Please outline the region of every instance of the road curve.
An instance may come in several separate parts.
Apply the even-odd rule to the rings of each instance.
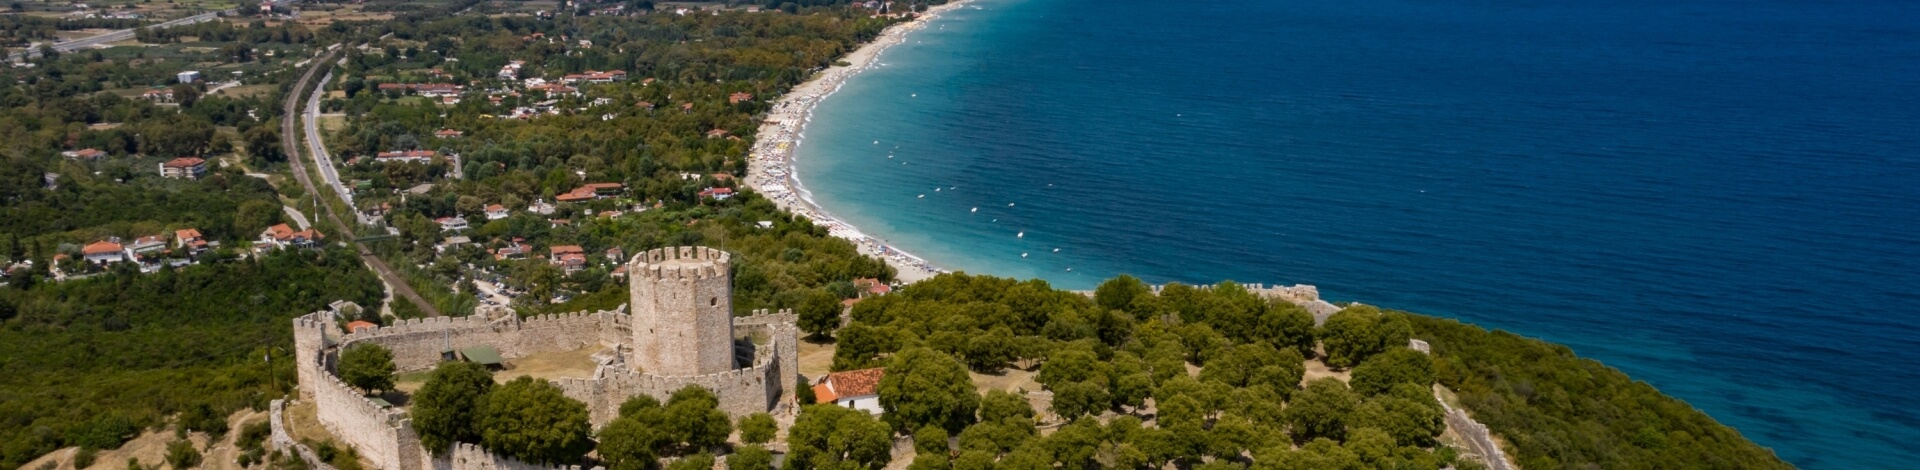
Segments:
[[[295,123],[300,117],[298,106],[315,73],[322,67],[329,67],[335,52],[329,51],[311,62],[309,69],[304,73],[287,95],[282,120],[282,130],[283,150],[287,155],[296,179],[308,193],[317,198],[324,197],[312,181],[305,168]],[[394,272],[390,266],[364,246],[355,244],[360,258],[400,297],[406,299],[427,316],[436,317],[442,315],[433,305],[418,295],[405,280]],[[336,236],[355,237],[349,224],[345,223],[330,204],[319,204],[327,219],[333,224]],[[307,138],[312,142],[321,142],[315,125],[305,127],[312,132]],[[315,96],[322,92],[323,87],[316,85],[311,92]],[[320,158],[324,155],[315,153],[314,158]]]

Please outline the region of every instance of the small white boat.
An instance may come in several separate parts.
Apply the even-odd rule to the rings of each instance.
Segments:
[[[1026,258],[1028,257],[1028,253],[1024,253],[1024,251],[1021,255],[1022,258]]]
[[[973,207],[970,212],[973,213],[977,213],[978,209],[977,207]]]
[[[1022,231],[1023,232],[1019,232],[1016,234],[1016,238],[1023,238],[1024,236],[1024,232]]]

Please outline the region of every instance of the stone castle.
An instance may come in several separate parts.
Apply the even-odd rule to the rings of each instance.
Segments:
[[[490,455],[468,445],[438,459],[422,448],[405,410],[378,405],[341,381],[333,372],[341,351],[362,343],[382,345],[393,352],[397,372],[429,370],[447,358],[451,351],[487,345],[509,359],[547,352],[572,351],[597,345],[608,349],[594,356],[595,367],[590,377],[554,379],[566,395],[586,403],[595,428],[611,421],[627,398],[646,394],[665,401],[672,392],[691,384],[709,389],[719,397],[721,409],[736,417],[791,406],[792,390],[797,381],[796,316],[789,311],[734,317],[731,310],[730,253],[706,247],[659,248],[635,255],[628,263],[631,302],[622,309],[520,318],[499,308],[467,317],[406,320],[389,327],[342,333],[329,313],[319,312],[294,319],[295,350],[301,397],[316,403],[318,421],[380,469],[478,470],[539,468]]]

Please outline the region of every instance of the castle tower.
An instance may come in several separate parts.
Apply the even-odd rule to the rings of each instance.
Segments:
[[[730,253],[706,247],[674,247],[650,250],[636,255],[628,265],[631,295],[633,365],[648,374],[668,376],[704,375],[734,369],[730,273]]]

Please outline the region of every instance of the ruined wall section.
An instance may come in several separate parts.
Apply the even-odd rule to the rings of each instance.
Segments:
[[[617,417],[620,405],[632,396],[649,395],[665,403],[673,392],[690,385],[698,385],[715,393],[719,400],[719,409],[736,418],[749,414],[771,410],[780,397],[772,386],[781,380],[772,375],[778,368],[774,355],[769,350],[768,354],[760,355],[752,366],[714,374],[691,376],[658,376],[639,372],[624,368],[601,367],[591,379],[562,378],[552,381],[567,396],[587,404],[590,412],[590,422],[596,427],[603,426]]]
[[[570,351],[598,343],[604,344],[603,326],[620,321],[612,317],[624,316],[615,311],[600,311],[542,315],[521,319],[511,316],[495,320],[475,316],[450,318],[444,317],[404,320],[387,327],[365,329],[345,336],[340,340],[341,349],[363,343],[381,345],[393,352],[397,371],[428,370],[442,361],[442,351],[489,345],[506,358],[522,357],[543,352]]]
[[[584,468],[578,465],[564,466],[550,466],[521,462],[507,457],[489,453],[485,449],[473,444],[458,443],[443,457],[431,457],[424,467],[433,470],[580,470]],[[596,466],[592,469],[602,469]]]

